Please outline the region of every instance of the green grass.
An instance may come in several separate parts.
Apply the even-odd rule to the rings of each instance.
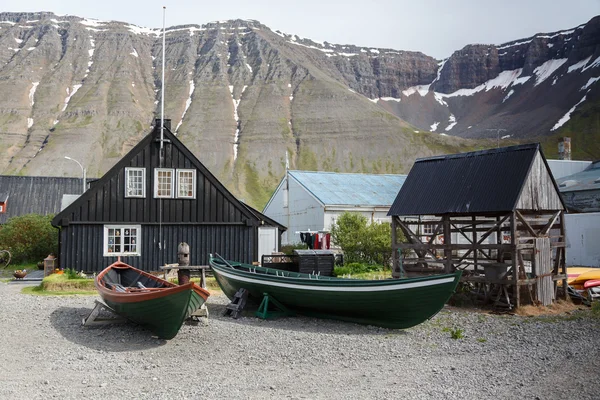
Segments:
[[[441,330],[444,332],[449,332],[451,337],[451,338],[456,340],[464,338],[464,330],[460,328],[454,328],[446,327]]]
[[[558,154],[558,138],[563,137],[571,137],[572,160],[596,160],[600,158],[600,99],[588,98],[584,103],[579,106],[571,116],[570,120],[566,123],[553,135],[539,139],[542,145],[544,155],[548,158],[557,158]]]
[[[35,286],[29,286],[22,289],[21,293],[25,294],[45,296],[55,296],[60,295],[58,296],[71,295],[96,295],[98,291],[94,290],[58,290],[60,291],[54,290],[45,290],[42,284]]]

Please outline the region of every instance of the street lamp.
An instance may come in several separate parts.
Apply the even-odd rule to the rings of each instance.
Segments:
[[[64,156],[64,158],[75,162],[78,164],[82,171],[83,186],[83,190],[82,194],[85,193],[86,189],[86,170],[79,161],[67,156]]]

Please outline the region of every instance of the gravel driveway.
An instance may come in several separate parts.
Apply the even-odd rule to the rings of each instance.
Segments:
[[[430,321],[408,330],[394,330],[300,317],[266,321],[249,316],[235,320],[222,315],[228,300],[222,295],[211,296],[208,303],[210,317],[195,325],[184,325],[176,337],[169,341],[158,340],[143,328],[128,324],[86,328],[81,326],[81,319],[91,311],[98,296],[32,296],[19,293],[23,286],[0,283],[0,399],[146,399],[237,399],[241,398],[346,399],[356,398],[385,399],[599,399],[600,392],[600,319],[591,317],[589,310],[564,317],[523,317],[507,315],[492,315],[463,310],[445,309]],[[451,330],[462,329],[463,339],[451,339]]]

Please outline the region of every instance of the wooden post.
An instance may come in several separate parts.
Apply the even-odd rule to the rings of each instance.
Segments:
[[[399,258],[397,244],[397,226],[396,222],[397,216],[392,216],[391,234],[392,234],[391,241],[392,239],[392,263],[393,261],[392,270],[392,277],[395,278],[399,277],[400,270],[399,269]]]
[[[472,227],[473,243],[478,243],[476,218],[477,217],[473,216],[471,217],[472,223]],[[474,270],[477,271],[478,267],[478,251],[479,250],[475,249],[473,254],[473,258]]]
[[[181,242],[178,247],[178,262],[179,266],[190,266],[190,251],[189,246],[186,242]],[[190,276],[191,274],[189,269],[184,270],[180,269],[178,271],[178,281],[179,285],[186,284],[190,282]]]
[[[566,236],[564,210],[562,210],[559,217],[560,225],[560,236],[559,240],[563,243],[562,247],[562,251],[560,253],[560,265],[559,269],[561,270],[565,277],[562,281],[563,294],[563,298],[566,300],[568,296],[567,289],[567,280],[566,257]],[[558,258],[558,251],[557,256]]]
[[[442,217],[443,224],[443,228],[444,246],[445,268],[445,273],[451,273],[453,264],[452,261],[451,237],[450,226],[450,218],[447,214]]]
[[[515,302],[515,306],[517,309],[520,305],[520,293],[518,284],[519,274],[519,262],[517,252],[518,234],[516,212],[512,211],[510,216],[511,240],[511,249],[513,272],[513,293]]]

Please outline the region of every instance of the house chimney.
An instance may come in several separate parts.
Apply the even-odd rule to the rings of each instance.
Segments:
[[[170,131],[171,131],[171,119],[164,119],[164,127]],[[160,118],[156,118],[155,121],[155,126],[158,128],[160,128],[161,119]]]
[[[571,141],[570,137],[563,137],[558,139],[558,156],[559,160],[571,160]]]

